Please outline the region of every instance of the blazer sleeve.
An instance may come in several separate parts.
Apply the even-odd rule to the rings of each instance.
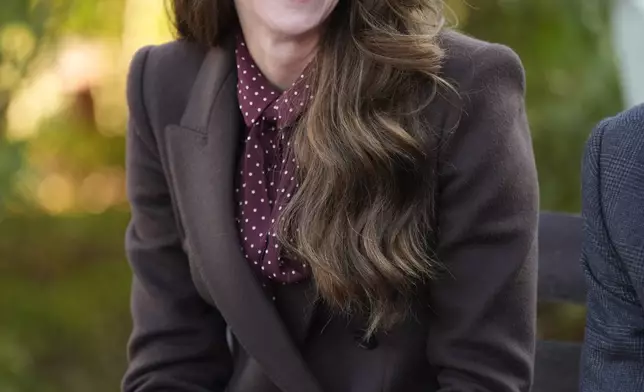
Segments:
[[[463,112],[457,128],[444,137],[439,167],[437,257],[445,272],[432,286],[429,303],[433,316],[427,347],[429,362],[438,371],[439,392],[526,392],[530,390],[533,372],[536,319],[536,242],[538,219],[538,189],[534,157],[524,106],[524,72],[516,53],[503,46],[490,44],[472,54],[473,68],[470,79],[459,83]]]
[[[127,136],[127,188],[132,214],[126,237],[126,252],[133,271],[131,302],[133,329],[128,349],[129,363],[122,385],[123,392],[204,392],[223,391],[229,379],[232,367],[226,336],[226,326],[221,314],[201,298],[192,282],[188,258],[182,248],[181,239],[172,205],[171,193],[166,180],[154,134],[149,124],[143,92],[144,80],[152,79],[145,71],[145,65],[152,48],[139,50],[132,63],[128,83],[128,102],[130,114]]]
[[[605,121],[597,127],[588,141],[583,166],[583,202],[584,238],[582,248],[582,264],[585,269],[588,289],[586,333],[582,356],[581,377],[581,392],[617,391],[644,391],[644,309],[632,282],[642,281],[644,260],[641,225],[644,220],[644,200],[640,192],[644,183],[644,165],[633,171],[637,164],[633,159],[636,155],[631,148],[641,136],[619,132],[612,137],[620,140],[616,145],[606,149],[615,153],[606,152],[606,159],[600,163],[604,133],[617,125],[615,121]],[[606,216],[605,206],[609,206],[610,218]]]

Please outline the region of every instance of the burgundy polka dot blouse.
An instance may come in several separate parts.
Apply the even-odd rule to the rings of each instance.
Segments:
[[[264,285],[271,281],[284,284],[299,282],[310,275],[306,264],[292,261],[282,257],[275,232],[276,224],[280,212],[292,197],[298,186],[295,173],[296,166],[294,160],[286,157],[286,148],[290,146],[289,137],[292,127],[305,106],[310,94],[303,75],[289,90],[282,93],[264,77],[254,62],[240,34],[237,41],[236,54],[238,73],[238,98],[242,114],[245,121],[245,137],[238,165],[238,173],[235,194],[237,205],[236,213],[242,248],[246,259],[264,280]]]

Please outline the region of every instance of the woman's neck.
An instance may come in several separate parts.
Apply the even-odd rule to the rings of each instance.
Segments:
[[[246,43],[254,61],[268,80],[282,90],[288,89],[298,78],[315,55],[321,34],[317,31],[297,36],[280,35],[257,26],[245,26],[242,22],[242,29]]]

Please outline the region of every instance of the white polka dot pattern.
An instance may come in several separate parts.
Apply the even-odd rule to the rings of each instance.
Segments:
[[[276,236],[275,229],[280,213],[296,192],[295,160],[286,158],[290,144],[288,137],[292,127],[297,120],[310,97],[309,86],[304,81],[304,76],[300,77],[289,90],[282,93],[265,78],[253,60],[242,38],[238,37],[236,52],[238,73],[238,93],[239,107],[245,121],[246,131],[238,168],[238,175],[235,195],[237,202],[237,219],[244,256],[251,265],[265,280],[265,287],[270,281],[284,284],[302,281],[310,275],[306,263],[297,263],[283,257],[279,243]]]

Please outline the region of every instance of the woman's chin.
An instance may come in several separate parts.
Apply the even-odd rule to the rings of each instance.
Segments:
[[[296,37],[305,35],[321,28],[321,24],[318,19],[308,20],[305,18],[298,20],[293,18],[285,19],[280,18],[280,19],[273,21],[271,28],[275,33],[289,37]]]
[[[262,3],[261,7],[263,12],[261,19],[275,31],[281,34],[294,36],[301,35],[320,28],[335,8],[337,4],[337,0],[281,0],[277,1],[269,1]]]

